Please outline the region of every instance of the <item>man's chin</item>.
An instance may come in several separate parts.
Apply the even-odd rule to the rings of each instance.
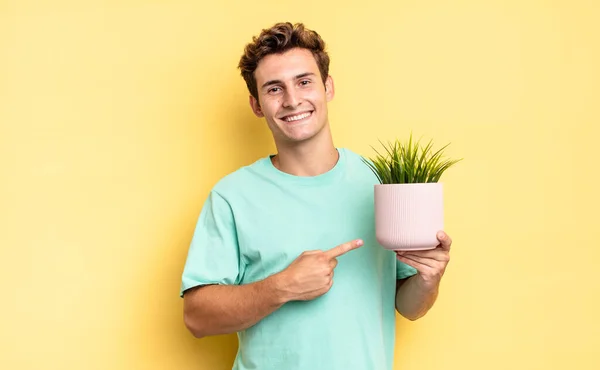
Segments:
[[[293,144],[298,144],[305,143],[318,138],[319,134],[322,133],[325,126],[317,130],[313,128],[306,127],[305,130],[280,130],[278,135],[274,138],[276,142],[284,143],[288,145]]]
[[[307,133],[292,135],[287,135],[285,136],[285,140],[289,143],[297,143],[297,144],[309,142],[312,140],[316,139],[318,133],[310,132],[312,133]]]

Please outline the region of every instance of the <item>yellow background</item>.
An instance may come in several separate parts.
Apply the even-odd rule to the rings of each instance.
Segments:
[[[210,188],[224,175],[274,150],[266,124],[253,116],[247,104],[247,90],[236,68],[243,46],[263,28],[281,20],[302,21],[319,32],[329,45],[337,94],[329,109],[335,144],[369,156],[378,139],[406,138],[410,130],[440,145],[451,142],[447,155],[466,158],[445,174],[446,229],[455,241],[439,300],[427,317],[412,323],[399,317],[395,369],[600,369],[600,285],[597,273],[600,250],[597,141],[600,133],[600,7],[596,1],[306,1],[298,2],[264,1],[17,1],[0,1],[0,285],[0,369],[230,369],[236,349],[235,335],[196,340],[184,328],[178,291],[183,265],[198,213]]]

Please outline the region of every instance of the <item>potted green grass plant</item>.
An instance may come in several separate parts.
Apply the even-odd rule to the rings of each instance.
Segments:
[[[446,170],[462,159],[452,160],[443,158],[443,151],[449,144],[434,152],[432,141],[425,145],[421,145],[420,139],[414,142],[412,132],[407,143],[403,143],[398,140],[385,144],[380,141],[384,149],[381,153],[373,148],[376,154],[373,158],[362,158],[377,177],[379,183],[374,186],[375,223],[377,241],[385,248],[391,250],[426,250],[435,248],[439,243],[436,236],[437,232],[444,229],[443,184],[438,180]]]

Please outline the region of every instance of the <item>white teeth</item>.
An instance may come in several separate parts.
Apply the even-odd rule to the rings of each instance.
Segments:
[[[283,119],[287,122],[291,122],[303,119],[311,115],[311,112],[307,112],[302,114],[288,117],[286,117]]]

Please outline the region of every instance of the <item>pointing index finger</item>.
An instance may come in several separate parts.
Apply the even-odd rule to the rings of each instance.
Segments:
[[[357,239],[350,242],[344,243],[333,248],[325,252],[326,255],[330,258],[336,258],[350,251],[358,248],[363,245],[363,241],[361,239]]]

